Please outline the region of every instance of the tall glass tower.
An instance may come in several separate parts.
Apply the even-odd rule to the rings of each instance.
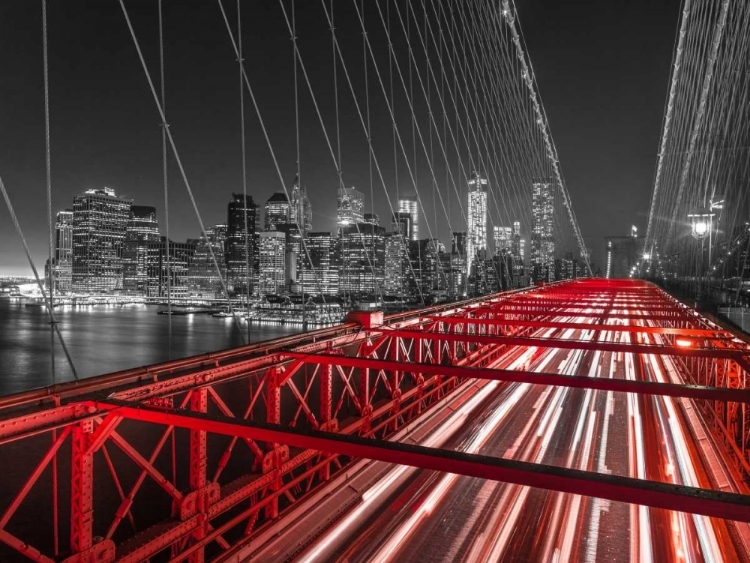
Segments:
[[[72,286],[74,291],[83,292],[103,292],[122,289],[123,279],[123,269],[122,250],[127,226],[131,213],[131,202],[117,197],[114,190],[106,187],[102,189],[91,189],[73,199],[73,257]]]
[[[474,172],[472,177],[468,184],[468,228],[466,246],[466,266],[468,271],[470,271],[472,262],[480,250],[487,248],[487,198],[488,180],[482,177],[478,172]]]
[[[409,239],[415,241],[419,240],[419,219],[418,200],[416,196],[403,196],[399,198],[399,213],[404,213],[409,215],[411,220]]]
[[[534,279],[538,281],[549,281],[554,274],[554,255],[555,251],[554,232],[554,195],[556,183],[551,179],[539,179],[534,181],[532,188],[532,209],[533,221],[531,239],[531,269]]]

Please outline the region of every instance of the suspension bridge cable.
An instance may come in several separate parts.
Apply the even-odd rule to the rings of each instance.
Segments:
[[[328,148],[339,176],[339,184],[340,188],[345,188],[343,181],[343,173],[341,162],[336,156],[316,97],[299,48],[295,40],[295,52],[312,100],[318,120]],[[362,233],[359,223],[355,221],[354,223],[363,247],[364,254],[371,272],[373,273],[373,285],[376,295],[378,295],[381,304],[383,300],[382,288],[375,273],[374,261],[375,257],[370,255],[367,250],[365,242],[365,238]],[[291,38],[294,35],[288,15],[283,0],[279,0],[279,4],[281,8]],[[374,240],[374,224],[371,228],[373,235],[370,240]],[[338,106],[336,106],[337,123],[338,125]],[[330,27],[333,27],[332,21],[329,20]],[[337,90],[337,84],[333,85]],[[374,253],[374,243],[373,245],[373,255]]]
[[[291,202],[287,188],[269,135],[253,89],[251,85],[243,62],[241,60],[241,72],[244,83],[251,101],[268,149],[274,165],[277,176],[287,200]],[[216,0],[220,11],[235,54],[239,60],[240,59],[238,47],[225,10],[223,5],[222,0]],[[320,288],[320,285],[307,246],[303,245],[307,259],[317,283]],[[295,225],[300,233],[299,223],[295,221]]]
[[[366,136],[368,135],[368,129],[367,124],[357,97],[355,89],[338,40],[336,38],[336,49],[353,102],[361,125]],[[376,170],[388,205],[393,214],[394,207],[390,195],[386,187],[386,183],[384,177],[380,164],[371,142],[367,144]],[[325,0],[320,1],[330,26],[331,20]],[[387,96],[377,66],[374,67],[387,103]],[[362,28],[365,43],[369,44],[369,41],[366,28]],[[407,264],[412,275],[416,279],[411,261],[407,260]],[[421,291],[421,289],[418,285],[416,290]],[[394,114],[391,113],[391,119]]]
[[[163,123],[166,122],[165,114],[150,73],[147,66],[136,35],[123,0],[119,0],[120,5],[148,83],[154,100]],[[174,157],[179,169],[200,227],[202,235],[208,240],[208,236],[198,206],[191,188],[183,165],[178,153],[173,136],[169,127],[165,127],[165,129]],[[208,244],[208,249],[222,285],[222,288],[226,295],[229,296],[226,283],[221,273],[212,245]],[[232,315],[236,326],[244,341],[244,335],[237,318],[232,310]]]
[[[711,86],[714,68],[726,21],[729,5],[729,0],[723,0],[720,15],[714,32],[711,49],[706,68],[701,95],[688,147],[688,151],[683,165],[677,190],[676,201],[670,222],[672,226],[666,240],[668,247],[675,224],[676,217],[682,199],[696,144],[705,113],[707,99]]]
[[[59,267],[55,260],[54,245],[54,237],[55,229],[53,221],[52,200],[51,167],[50,126],[49,89],[48,46],[47,13],[47,0],[42,0],[43,71],[44,107],[45,129],[45,160],[46,182],[46,196],[48,220],[48,266],[47,279],[51,307],[54,308],[54,300],[55,272]],[[54,338],[54,327],[50,327],[50,351],[52,384],[55,384],[55,361]]]
[[[574,213],[567,190],[563,182],[558,163],[557,154],[549,132],[549,124],[543,109],[538,99],[535,84],[535,80],[532,76],[531,70],[526,60],[526,56],[521,45],[520,37],[515,25],[515,6],[512,12],[508,0],[503,0],[503,14],[513,36],[513,40],[516,46],[518,57],[524,71],[523,75],[537,115],[552,169],[558,184],[558,188],[563,196],[563,203],[569,215],[579,246],[582,258],[590,275],[593,275],[590,264],[587,250]]]
[[[160,74],[161,101],[163,112],[161,125],[162,133],[161,137],[162,145],[162,174],[165,211],[165,224],[166,246],[165,250],[168,317],[168,359],[171,359],[172,339],[172,268],[169,223],[168,157],[166,131],[168,127],[166,120],[165,70],[164,57],[163,16],[162,0],[158,0],[158,23]]]
[[[26,240],[16,215],[2,179],[0,177],[0,188],[8,210],[17,233],[21,240],[29,263],[49,314],[50,321],[58,337],[75,380],[79,380],[79,378],[72,359],[69,353],[63,337],[59,329],[58,325],[49,296],[44,289],[44,285],[33,262]]]
[[[250,252],[251,248],[249,242],[249,233],[247,213],[248,212],[247,195],[247,176],[246,153],[245,118],[244,97],[243,70],[244,61],[243,57],[242,38],[241,0],[237,0],[237,58],[239,70],[240,110],[241,147],[242,157],[241,155],[243,198],[244,246],[243,251],[245,258],[245,272],[246,318],[247,342],[251,343],[250,316],[251,280]],[[296,76],[295,78],[295,89],[296,87]]]

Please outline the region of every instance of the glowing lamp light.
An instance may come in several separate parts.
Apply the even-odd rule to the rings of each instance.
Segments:
[[[676,343],[677,346],[682,347],[690,347],[694,344],[691,340],[685,339],[676,339],[675,343]]]
[[[689,216],[691,228],[691,235],[696,239],[701,240],[710,235],[712,228],[712,221],[713,213],[695,213],[687,215]]]

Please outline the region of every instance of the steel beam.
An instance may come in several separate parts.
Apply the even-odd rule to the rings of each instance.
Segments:
[[[578,470],[533,463],[515,461],[479,455],[353,436],[314,431],[302,431],[268,424],[256,423],[186,411],[168,411],[142,405],[113,401],[91,403],[96,409],[115,410],[123,417],[158,424],[165,424],[230,436],[236,436],[297,447],[325,451],[358,458],[370,459],[555,491],[575,494],[731,520],[750,522],[750,496]]]
[[[730,340],[737,337],[723,329],[710,330],[706,329],[658,327],[607,324],[598,324],[552,321],[545,321],[514,319],[478,319],[452,316],[450,317],[426,317],[431,320],[439,321],[445,324],[452,325],[516,326],[534,328],[548,328],[584,330],[592,331],[598,334],[605,332],[626,333],[657,334],[701,338],[709,340]]]
[[[360,368],[366,366],[373,369],[380,369],[389,371],[404,370],[415,373],[512,382],[516,382],[565,387],[661,396],[679,397],[717,401],[729,401],[741,403],[750,403],[750,392],[744,389],[721,388],[697,385],[677,384],[621,379],[566,375],[528,371],[494,369],[417,363],[406,363],[383,360],[363,359],[355,357],[328,355],[307,355],[289,352],[288,356],[324,366],[337,366]]]
[[[750,366],[745,357],[750,355],[750,350],[745,350],[648,345],[565,339],[510,336],[488,336],[472,334],[454,333],[439,333],[421,332],[413,330],[383,330],[390,334],[404,338],[427,340],[438,340],[452,342],[476,343],[544,348],[601,351],[694,357],[730,359],[735,361],[750,372]]]

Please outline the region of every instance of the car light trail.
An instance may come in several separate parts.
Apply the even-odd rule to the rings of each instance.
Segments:
[[[727,560],[727,538],[711,518],[608,501],[570,493],[543,492],[536,489],[500,483],[478,483],[467,477],[448,475],[430,477],[399,493],[400,512],[375,518],[368,526],[363,542],[346,550],[345,559],[360,561],[400,561],[422,556],[445,561],[494,561],[522,557],[532,561],[599,561],[612,555],[613,532],[622,536],[620,553],[632,563],[647,563],[666,560],[691,562]],[[472,435],[464,450],[523,461],[705,488],[703,463],[691,449],[691,430],[681,412],[694,403],[686,399],[599,390],[519,384],[502,384],[507,395],[480,425],[466,428]],[[565,316],[564,309],[551,305],[545,322],[555,323],[556,328],[541,328],[532,336],[562,341],[599,342],[609,345],[601,348],[524,348],[509,360],[505,369],[643,382],[683,384],[670,356],[627,350],[627,346],[709,349],[712,335],[698,332],[671,339],[675,332],[656,333],[661,327],[649,318],[649,311],[624,305],[613,307],[604,300],[601,305],[577,309],[582,313]],[[361,496],[363,503],[376,496],[384,503],[412,474],[392,473]],[[345,534],[359,534],[360,519],[353,518]],[[470,416],[455,419],[454,425],[472,425]],[[484,334],[468,325],[462,328],[468,334]],[[606,318],[607,307],[621,318]],[[511,425],[512,433],[497,432]]]

